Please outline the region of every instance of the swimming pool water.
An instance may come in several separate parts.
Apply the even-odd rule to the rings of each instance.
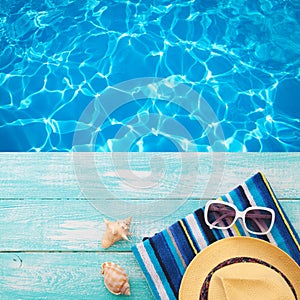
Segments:
[[[103,1],[95,0],[1,0],[0,8],[0,151],[220,151],[300,151],[300,0],[196,0],[192,1],[140,0]]]

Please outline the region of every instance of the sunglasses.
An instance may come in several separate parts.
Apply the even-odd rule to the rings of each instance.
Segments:
[[[214,228],[219,229],[228,229],[234,225],[238,218],[242,219],[244,227],[248,232],[253,234],[260,235],[268,234],[271,230],[274,224],[275,218],[275,213],[273,209],[265,207],[253,206],[249,207],[245,210],[241,212],[237,208],[234,204],[224,202],[217,200],[212,200],[206,203],[204,214],[205,221],[208,226],[212,229]]]

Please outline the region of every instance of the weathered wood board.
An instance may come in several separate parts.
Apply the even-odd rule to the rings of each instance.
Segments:
[[[129,299],[152,299],[148,286],[131,252],[131,246],[146,236],[150,236],[201,206],[208,200],[226,193],[258,171],[264,172],[282,206],[299,235],[300,232],[300,153],[98,153],[0,153],[0,299],[118,299],[105,289],[102,278],[99,273],[102,262],[111,260],[121,264],[128,271],[132,288],[132,295]],[[100,243],[104,230],[103,218],[121,218],[133,215],[132,231],[133,235],[128,242],[122,241],[107,250],[101,248]]]

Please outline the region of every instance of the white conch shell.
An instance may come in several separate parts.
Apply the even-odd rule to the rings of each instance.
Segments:
[[[132,234],[129,232],[131,221],[132,221],[132,217],[123,220],[119,220],[114,222],[109,221],[105,219],[104,221],[106,225],[106,230],[102,241],[101,244],[103,248],[107,248],[114,244],[116,242],[122,239],[127,240],[128,240],[128,236]]]
[[[117,264],[112,262],[103,262],[102,267],[101,273],[103,276],[105,285],[110,292],[116,295],[120,295],[121,294],[126,295],[130,295],[130,288],[128,276],[123,268]]]

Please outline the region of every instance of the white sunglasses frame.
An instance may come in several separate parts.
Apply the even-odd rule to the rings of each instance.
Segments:
[[[204,216],[205,222],[209,227],[211,229],[215,228],[216,229],[228,229],[232,227],[236,223],[237,219],[242,219],[244,227],[248,232],[257,235],[265,235],[269,233],[270,233],[275,222],[275,213],[273,209],[267,207],[255,206],[251,206],[247,208],[243,211],[239,211],[235,205],[231,203],[218,200],[211,200],[206,203],[204,212]],[[211,204],[216,204],[223,204],[234,209],[236,214],[235,215],[233,222],[228,226],[216,226],[211,224],[208,220],[208,209]],[[271,216],[271,222],[269,227],[267,231],[263,232],[256,232],[248,229],[245,219],[246,214],[250,211],[252,210],[256,210],[258,209],[270,212]]]

